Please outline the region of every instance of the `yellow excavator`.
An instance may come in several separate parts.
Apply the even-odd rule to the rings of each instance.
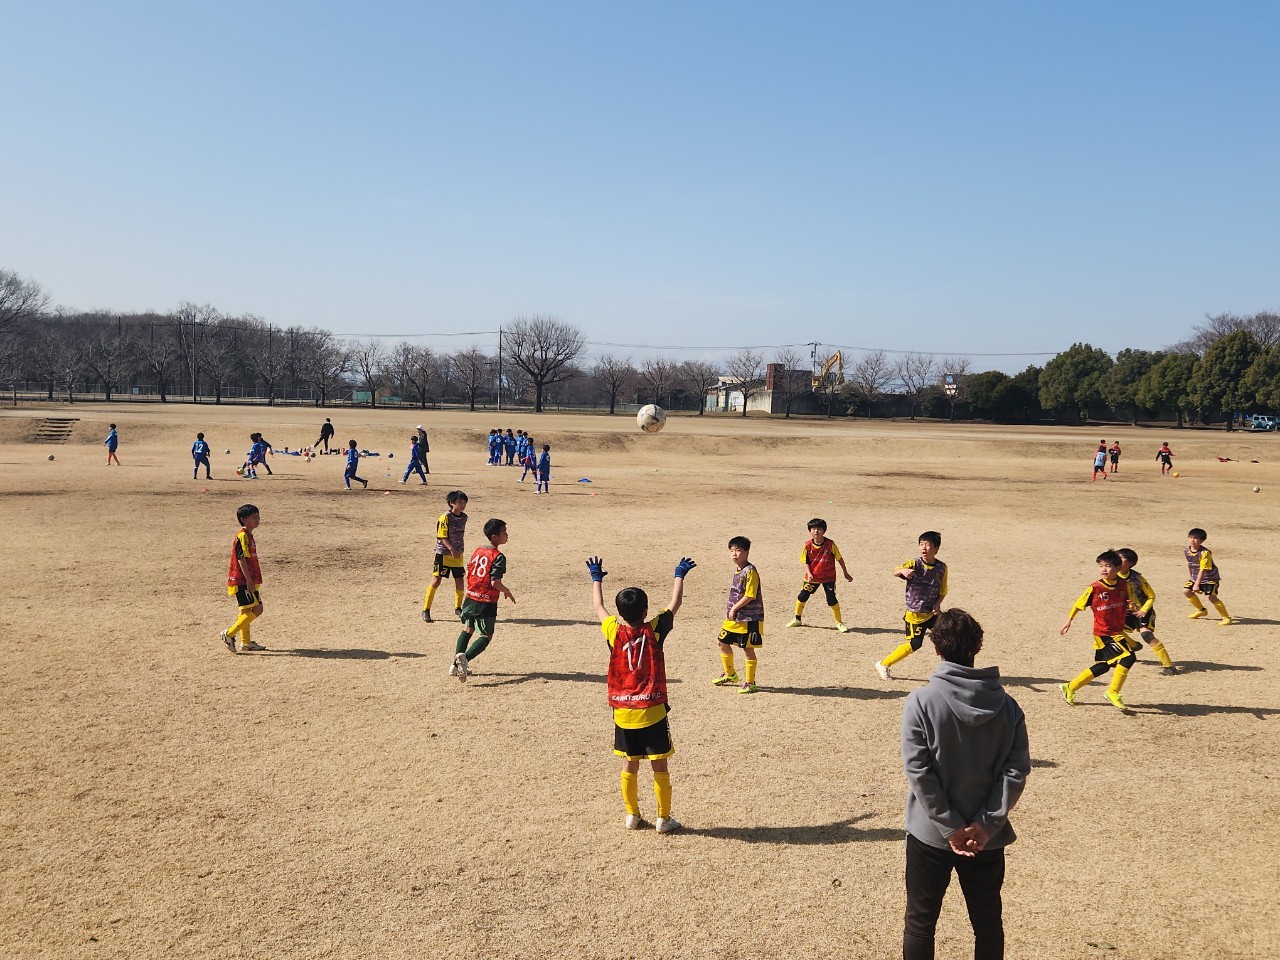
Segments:
[[[814,392],[818,391],[828,382],[828,378],[834,376],[836,385],[844,382],[844,377],[841,351],[838,350],[828,358],[821,367],[820,372],[812,377],[811,387]]]

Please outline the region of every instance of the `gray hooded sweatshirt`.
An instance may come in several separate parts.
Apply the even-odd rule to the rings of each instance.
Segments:
[[[998,667],[978,668],[943,661],[925,686],[911,693],[904,704],[900,749],[910,790],[906,806],[906,831],[931,847],[949,849],[946,837],[971,823],[979,823],[990,835],[987,850],[1006,846],[1017,838],[1007,817],[1023,791],[1030,768],[1029,746],[1023,711],[1000,685]]]

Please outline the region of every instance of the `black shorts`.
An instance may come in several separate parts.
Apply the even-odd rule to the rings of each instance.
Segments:
[[[647,727],[637,729],[620,727],[615,724],[614,753],[629,760],[644,759],[654,760],[667,758],[675,753],[667,717],[663,717],[659,722]]]
[[[931,616],[923,622],[915,623],[908,621],[904,614],[904,635],[907,641],[911,642],[914,648],[918,649],[922,645],[925,632],[933,628],[936,622],[936,615]]]
[[[1204,581],[1202,580],[1197,592],[1207,596],[1214,596],[1218,593],[1220,581]],[[1190,590],[1193,588],[1194,580],[1188,580],[1185,585],[1185,590]]]
[[[261,603],[260,591],[250,591],[247,587],[237,586],[235,596],[238,607],[251,607]]]
[[[834,606],[838,603],[835,582],[820,583],[806,580],[803,585],[797,599],[801,603],[805,602],[821,587],[825,592],[826,601],[829,606]]]
[[[445,578],[452,577],[460,581],[464,578],[465,567],[461,566],[446,566],[444,563],[444,554],[436,554],[434,559],[433,568],[433,575],[438,577]]]
[[[762,621],[749,621],[745,623],[747,630],[743,632],[731,631],[722,628],[718,637],[719,642],[744,648],[751,647],[759,647],[763,645],[762,626]]]
[[[1133,613],[1126,614],[1126,627],[1132,630],[1146,630],[1154,632],[1155,628],[1156,618],[1154,608],[1146,614],[1141,615]]]
[[[1135,644],[1130,638],[1122,634],[1108,637],[1095,637],[1095,642],[1101,641],[1102,647],[1095,647],[1095,662],[1112,664],[1134,656]]]

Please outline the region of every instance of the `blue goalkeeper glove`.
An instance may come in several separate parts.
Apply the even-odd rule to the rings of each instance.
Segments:
[[[601,558],[597,556],[588,558],[586,562],[591,578],[593,582],[602,582],[607,573],[603,568],[603,562]]]
[[[675,569],[674,576],[677,579],[686,577],[690,570],[696,567],[695,561],[687,557],[682,557]]]

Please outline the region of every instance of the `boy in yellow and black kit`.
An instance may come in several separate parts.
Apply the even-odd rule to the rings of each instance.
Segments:
[[[1128,582],[1132,605],[1126,620],[1126,629],[1137,632],[1150,647],[1162,664],[1161,676],[1174,676],[1179,672],[1163,644],[1154,633],[1156,618],[1154,604],[1156,596],[1154,589],[1143,575],[1134,568],[1139,558],[1133,549],[1127,547],[1116,550],[1121,559],[1121,566],[1117,577]]]
[[[806,576],[796,600],[794,619],[788,623],[787,627],[801,627],[804,605],[820,587],[824,590],[826,601],[835,619],[837,629],[844,634],[852,630],[843,621],[835,590],[837,563],[847,582],[852,580],[839,549],[834,542],[826,537],[827,522],[820,518],[813,518],[807,525],[811,536],[802,549],[800,560],[806,565]]]
[[[751,541],[742,535],[729,540],[729,555],[736,569],[730,586],[725,619],[718,637],[720,654],[723,670],[721,675],[712,681],[715,686],[739,685],[739,694],[754,694],[758,689],[756,685],[757,651],[763,643],[764,604],[758,571],[749,560]],[[740,683],[734,664],[733,645],[743,647],[745,655],[744,678]]]
[[[1220,625],[1230,625],[1235,622],[1218,596],[1221,580],[1221,576],[1210,551],[1204,544],[1208,534],[1201,528],[1192,528],[1188,534],[1188,545],[1184,552],[1189,570],[1189,578],[1185,586],[1184,593],[1194,608],[1188,619],[1199,619],[1207,616],[1207,612],[1197,593],[1206,596],[1221,616]]]
[[[263,612],[261,593],[262,576],[253,532],[260,524],[259,508],[252,504],[243,504],[235,513],[241,528],[232,543],[227,583],[227,594],[236,598],[239,615],[231,627],[220,632],[220,637],[232,654],[267,649],[251,639],[251,625]]]
[[[1140,646],[1126,634],[1126,620],[1133,602],[1129,581],[1120,577],[1122,558],[1115,550],[1106,550],[1096,558],[1100,575],[1076,601],[1060,630],[1060,636],[1067,633],[1076,615],[1087,608],[1093,611],[1093,635],[1094,663],[1068,683],[1059,684],[1059,688],[1068,704],[1074,705],[1077,692],[1094,679],[1114,668],[1113,679],[1105,695],[1109,702],[1122,711],[1128,711],[1120,693],[1129,672],[1136,661],[1135,651]]]
[[[464,597],[464,585],[465,563],[463,556],[465,529],[468,517],[465,511],[468,501],[467,495],[458,489],[447,493],[446,500],[449,509],[438,518],[433,574],[433,579],[426,592],[422,612],[424,622],[432,623],[431,607],[438,588],[445,577],[452,577],[454,581],[455,605],[455,615],[460,615]]]
[[[942,536],[936,531],[926,531],[918,538],[919,556],[894,569],[894,575],[906,581],[904,623],[906,640],[881,661],[874,665],[878,676],[885,680],[892,679],[890,668],[920,648],[926,631],[931,630],[941,609],[940,605],[948,590],[948,566],[937,558]]]

